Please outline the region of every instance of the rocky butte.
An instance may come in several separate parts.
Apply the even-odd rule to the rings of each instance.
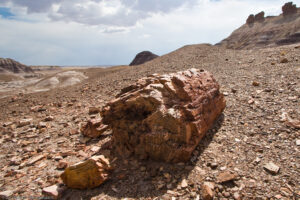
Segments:
[[[160,56],[157,55],[152,53],[153,52],[148,51],[144,51],[139,53],[138,53],[134,59],[130,64],[130,66],[139,65],[154,59]]]

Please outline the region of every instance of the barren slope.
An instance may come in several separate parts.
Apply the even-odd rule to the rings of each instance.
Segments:
[[[136,67],[123,66],[105,69],[87,69],[84,74],[90,77],[77,85],[33,94],[20,94],[13,97],[0,99],[0,146],[0,178],[0,191],[11,190],[14,196],[30,196],[41,197],[42,188],[60,182],[59,175],[62,171],[57,169],[60,158],[71,164],[89,157],[94,154],[104,154],[114,160],[115,169],[110,180],[98,188],[91,190],[67,190],[62,199],[119,199],[123,198],[144,199],[170,199],[174,196],[178,199],[193,199],[202,195],[200,188],[204,181],[212,181],[215,185],[215,195],[217,199],[229,199],[238,195],[243,199],[257,199],[270,198],[297,199],[300,193],[299,148],[296,143],[300,135],[299,129],[288,126],[280,118],[285,111],[291,118],[300,119],[300,49],[294,45],[256,50],[233,50],[207,45],[193,45],[184,47],[164,56]],[[109,142],[111,136],[109,132],[99,138],[91,140],[82,137],[78,131],[80,124],[90,118],[87,111],[90,106],[102,106],[111,99],[124,87],[144,76],[155,73],[167,73],[187,69],[192,67],[205,69],[213,73],[226,96],[227,104],[224,114],[199,145],[192,158],[188,163],[171,165],[149,161],[139,161],[134,158],[121,158],[115,154]],[[231,171],[238,175],[237,180],[225,184],[217,183],[217,176],[223,171]],[[278,174],[272,175],[263,168],[269,161],[274,163],[281,168]],[[32,118],[31,124],[16,128],[17,121],[25,118]],[[288,58],[288,63],[279,63],[282,57]],[[31,158],[42,158],[30,165]],[[53,116],[52,120],[41,123],[49,118]],[[259,86],[253,86],[253,81],[257,82]],[[101,149],[95,151],[95,145]]]

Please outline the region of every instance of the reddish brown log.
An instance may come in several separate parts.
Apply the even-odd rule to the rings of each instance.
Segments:
[[[224,97],[219,91],[219,85],[210,73],[203,70],[191,69],[186,71],[165,75],[159,75],[155,74],[141,79],[135,84],[123,89],[121,93],[101,110],[102,122],[110,127],[113,132],[113,139],[116,149],[122,154],[135,154],[141,158],[145,158],[149,157],[156,160],[160,160],[170,162],[179,162],[189,160],[191,154],[207,131],[222,112],[226,105]]]

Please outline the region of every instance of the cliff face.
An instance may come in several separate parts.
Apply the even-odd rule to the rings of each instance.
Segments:
[[[154,59],[159,56],[157,55],[156,55],[149,51],[144,51],[139,53],[138,53],[134,59],[130,64],[130,66],[143,64],[144,63]]]
[[[261,12],[255,15],[251,14],[246,21],[246,23],[236,30],[227,38],[217,44],[223,46],[227,48],[236,49],[247,49],[281,45],[291,44],[300,42],[300,9],[290,2],[285,4],[282,8],[282,14],[278,16],[274,16],[264,17],[264,12]]]
[[[6,58],[8,59],[0,58],[0,73],[8,72],[15,73],[31,73],[35,72],[31,68],[16,61],[12,59]]]

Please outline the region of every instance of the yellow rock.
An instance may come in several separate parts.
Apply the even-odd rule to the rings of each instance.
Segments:
[[[61,175],[61,178],[66,185],[70,188],[79,189],[85,189],[90,188],[88,189],[94,188],[100,185],[105,181],[108,179],[109,173],[112,169],[108,160],[102,155],[98,156],[94,156],[87,160],[83,162],[78,163],[67,168],[65,170]]]

